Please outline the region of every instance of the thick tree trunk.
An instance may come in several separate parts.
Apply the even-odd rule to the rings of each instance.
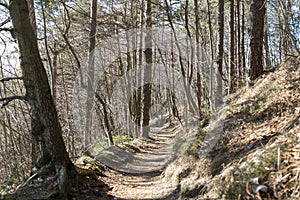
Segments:
[[[29,18],[28,6],[26,0],[11,0],[9,10],[12,21],[16,34],[18,42],[20,54],[20,59],[27,99],[31,107],[32,117],[32,133],[39,145],[39,151],[40,159],[38,163],[38,171],[31,178],[35,178],[43,173],[52,171],[56,173],[59,180],[59,188],[65,195],[68,191],[68,177],[75,172],[75,168],[68,155],[62,136],[62,130],[57,115],[55,106],[48,81],[47,75],[40,56],[37,44],[37,40]]]
[[[27,0],[29,11],[29,15],[31,24],[33,28],[35,36],[37,36],[37,31],[36,20],[35,11],[34,6],[35,8],[34,0],[29,0],[28,2]],[[36,163],[37,159],[41,158],[42,156],[37,155],[38,145],[37,141],[38,141],[36,137],[34,135],[36,134],[32,135],[32,148],[31,152],[32,164],[32,168]],[[38,121],[34,122],[34,123],[38,123],[42,124]],[[36,117],[32,116],[32,119]],[[33,125],[33,122],[31,122],[32,123]]]
[[[35,35],[37,35],[37,29],[36,20],[35,9],[35,5],[34,0],[29,0],[27,1],[29,9],[29,13],[30,21],[34,31]]]
[[[264,26],[265,10],[266,12],[265,4],[265,0],[252,0],[251,6],[250,9],[250,23],[251,21],[250,31],[249,36],[250,34],[250,57],[249,55],[250,62],[249,60],[250,66],[250,81],[254,80],[263,73],[263,44]]]

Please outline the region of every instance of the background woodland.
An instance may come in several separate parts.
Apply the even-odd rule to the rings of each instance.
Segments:
[[[222,97],[250,84],[263,73],[271,70],[289,56],[299,54],[300,10],[299,2],[294,0],[275,0],[265,1],[261,0],[245,1],[236,0],[226,1],[222,0],[192,1],[122,0],[94,1],[38,1],[28,0],[30,19],[37,38],[39,50],[48,78],[52,96],[57,110],[64,141],[71,160],[75,160],[84,153],[88,154],[102,149],[111,144],[147,135],[148,130],[138,130],[153,123],[156,111],[161,114],[160,107],[166,108],[162,114],[168,116],[168,120],[174,119],[187,122],[192,108],[200,118],[205,118],[222,104]],[[38,157],[37,151],[38,147],[32,135],[32,117],[31,106],[24,100],[25,88],[20,67],[18,50],[10,16],[4,1],[0,1],[0,98],[1,102],[0,135],[0,183],[12,184],[21,181],[28,176]],[[172,98],[172,89],[145,85],[139,88],[129,88],[131,96],[127,107],[120,104],[117,98],[112,95],[116,81],[128,71],[137,73],[135,82],[141,79],[147,83],[147,76],[155,75],[155,68],[157,66],[171,66],[175,73],[179,72],[196,96],[191,98],[187,95],[180,98]],[[175,42],[170,42],[163,39],[152,38],[152,34],[143,30],[154,30],[158,26],[161,34],[165,35],[164,30],[170,30]],[[101,72],[102,76],[94,83],[92,78],[98,73],[90,66],[101,61],[109,63]],[[176,47],[176,35],[185,35],[185,48]],[[105,52],[105,56],[93,61],[92,53],[95,48]],[[78,79],[87,89],[74,96],[74,88],[78,88]],[[109,39],[122,34],[123,40],[111,44]],[[112,105],[122,105],[119,114],[113,113]],[[151,65],[150,71],[140,69],[145,64]],[[93,85],[97,88],[95,93],[87,93]],[[159,47],[166,45],[164,52],[157,46],[156,39],[160,42]],[[81,70],[86,70],[85,76],[81,77]],[[100,127],[100,131],[94,131],[93,126]],[[259,29],[263,30],[263,34],[257,35]],[[82,122],[81,115],[88,116]],[[90,102],[96,99],[93,108]],[[117,48],[121,44],[128,48]],[[162,105],[157,108],[151,105]],[[83,106],[80,102],[87,102]]]

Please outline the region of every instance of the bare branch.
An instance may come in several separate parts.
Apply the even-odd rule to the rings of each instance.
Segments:
[[[1,109],[8,105],[11,101],[16,100],[26,100],[26,97],[24,96],[12,96],[8,97],[0,98],[0,101],[6,101],[2,104]]]
[[[4,26],[6,24],[11,20],[9,18],[0,23],[0,27]]]
[[[7,78],[0,79],[0,82],[5,83],[3,82],[14,80],[21,80],[24,78],[22,77],[5,77]]]
[[[8,9],[8,5],[4,3],[0,3],[0,6],[2,6]]]
[[[13,31],[13,29],[9,28],[0,28],[0,31],[5,31],[9,32]]]

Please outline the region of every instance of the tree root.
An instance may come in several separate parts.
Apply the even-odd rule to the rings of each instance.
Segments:
[[[58,188],[60,193],[64,195],[64,196],[68,194],[69,190],[69,183],[68,178],[69,180],[67,168],[65,165],[56,165],[55,168],[53,162],[51,162],[46,165],[42,167],[36,172],[26,180],[26,182],[21,186],[23,187],[29,184],[29,182],[35,179],[44,175],[49,174],[55,171],[55,178],[58,182]]]
[[[59,165],[55,167],[56,169],[56,175],[59,181],[59,190],[65,195],[69,193],[69,186],[68,182],[69,184],[68,177],[69,179],[67,169],[65,165]]]
[[[24,186],[28,184],[28,183],[34,179],[35,179],[43,175],[48,174],[52,171],[53,171],[53,165],[50,161],[50,163],[42,167],[36,172],[28,178],[24,184],[23,184]]]

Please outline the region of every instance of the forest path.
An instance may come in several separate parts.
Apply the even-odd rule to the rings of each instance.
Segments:
[[[164,127],[151,129],[150,139],[137,139],[124,147],[135,150],[137,152],[132,153],[116,146],[112,146],[105,150],[94,158],[109,168],[105,173],[104,181],[112,188],[111,194],[117,199],[136,199],[177,199],[178,193],[178,180],[176,177],[176,172],[171,174],[167,174],[163,171],[171,162],[175,160],[178,154],[178,148],[181,148],[183,144],[186,144],[186,140],[178,139],[178,136],[183,130],[181,125],[172,125]]]

